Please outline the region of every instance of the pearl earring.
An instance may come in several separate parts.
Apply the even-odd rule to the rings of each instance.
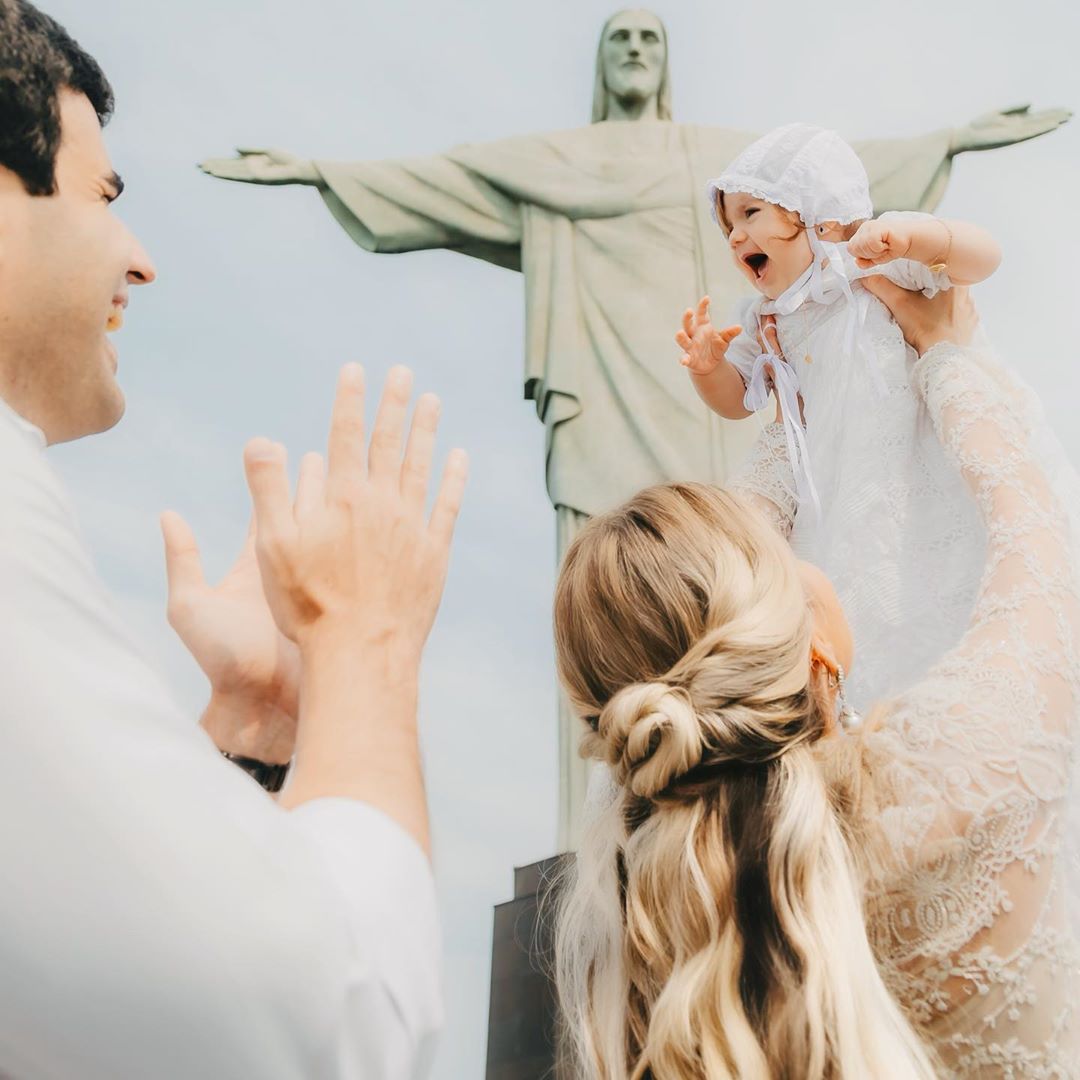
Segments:
[[[845,684],[845,674],[842,666],[838,665],[836,671],[838,710],[838,721],[843,729],[847,732],[852,732],[858,729],[862,723],[862,717],[850,704],[847,698]]]

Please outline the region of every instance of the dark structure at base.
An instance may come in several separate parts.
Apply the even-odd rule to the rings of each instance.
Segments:
[[[554,989],[549,977],[552,955],[552,927],[554,904],[549,888],[568,856],[556,856],[514,870],[514,899],[495,907],[486,1080],[555,1080],[555,1028],[556,1010]],[[543,915],[538,922],[538,907]]]

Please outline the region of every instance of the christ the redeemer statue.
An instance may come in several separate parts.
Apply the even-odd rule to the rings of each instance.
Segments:
[[[634,9],[616,14],[604,25],[598,50],[592,124],[583,128],[458,147],[440,155],[409,160],[342,163],[302,159],[273,150],[242,150],[237,158],[207,160],[200,166],[213,176],[250,183],[312,185],[353,240],[368,251],[385,254],[446,247],[523,273],[526,292],[525,390],[546,430],[546,488],[556,512],[559,558],[588,517],[614,507],[645,486],[675,479],[723,483],[755,438],[757,425],[723,422],[702,404],[675,357],[672,333],[685,306],[707,293],[718,311],[725,311],[748,286],[734,267],[704,199],[705,185],[756,136],[735,130],[673,123],[666,32],[656,15]],[[1048,132],[1069,118],[1064,109],[1038,113],[1020,109],[991,114],[967,126],[908,139],[855,143],[867,168],[877,209],[933,209],[943,194],[955,154],[1011,144]],[[575,847],[587,776],[577,753],[577,723],[565,706],[560,711],[560,847]]]

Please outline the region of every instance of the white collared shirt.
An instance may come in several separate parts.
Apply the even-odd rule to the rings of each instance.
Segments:
[[[22,1080],[278,1080],[409,1078],[426,1074],[441,1015],[438,921],[432,873],[423,852],[399,826],[369,805],[346,799],[322,799],[285,812],[247,775],[222,758],[193,719],[180,713],[162,680],[132,646],[82,543],[68,496],[45,456],[43,434],[0,401],[0,1074]]]

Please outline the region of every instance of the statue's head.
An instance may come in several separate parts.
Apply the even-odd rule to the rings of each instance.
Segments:
[[[592,123],[608,118],[612,98],[628,102],[646,102],[650,99],[656,99],[658,119],[671,120],[671,98],[666,29],[656,14],[643,9],[628,9],[612,15],[604,25],[598,45]]]

